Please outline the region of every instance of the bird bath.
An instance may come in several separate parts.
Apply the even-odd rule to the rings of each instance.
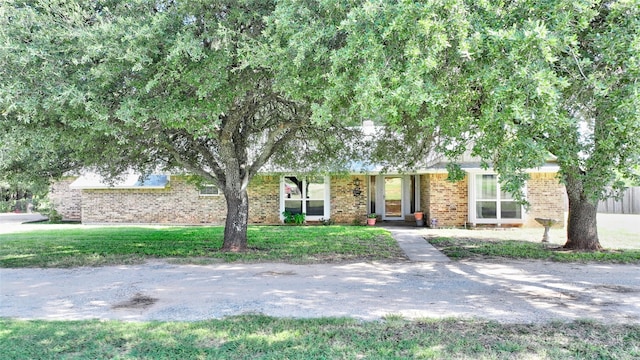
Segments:
[[[559,222],[558,221],[557,219],[545,218],[535,218],[536,221],[543,226],[544,226],[545,229],[542,240],[543,243],[548,243],[550,239],[549,231],[550,227]]]

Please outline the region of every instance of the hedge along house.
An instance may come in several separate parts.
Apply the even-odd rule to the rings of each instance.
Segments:
[[[478,163],[466,162],[462,166],[468,175],[460,182],[449,182],[444,164],[438,163],[428,168],[410,173],[381,173],[373,171],[344,175],[308,176],[292,174],[263,174],[255,177],[249,186],[249,223],[254,224],[279,224],[283,222],[285,211],[293,214],[305,212],[307,223],[331,219],[335,223],[364,223],[367,214],[376,213],[379,219],[391,222],[413,222],[415,211],[422,211],[429,225],[452,227],[469,226],[538,226],[535,217],[555,218],[563,222],[566,205],[564,188],[557,180],[557,166],[551,163],[530,172],[530,178],[524,190],[531,207],[527,209],[515,202],[509,194],[501,191],[497,174],[480,168]],[[79,220],[86,224],[224,224],[226,216],[226,201],[214,185],[197,186],[188,181],[188,176],[174,175],[154,175],[142,181],[135,174],[130,174],[121,181],[109,185],[93,174],[66,178],[52,185],[50,196],[57,210],[67,219]]]

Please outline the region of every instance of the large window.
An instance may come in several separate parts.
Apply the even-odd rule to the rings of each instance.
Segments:
[[[520,222],[522,219],[522,206],[516,202],[510,194],[501,190],[497,175],[493,174],[476,174],[474,178],[474,189],[473,194],[474,204],[472,204],[475,213],[472,220],[479,223],[499,223]]]
[[[327,196],[328,198],[328,182],[325,177],[320,176],[312,177],[305,177],[285,176],[282,183],[283,187],[282,191],[283,197],[282,203],[283,207],[282,211],[285,211],[294,214],[305,213],[308,219],[317,219],[329,217]]]

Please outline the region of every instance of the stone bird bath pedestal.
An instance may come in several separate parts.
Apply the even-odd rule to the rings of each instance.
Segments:
[[[558,221],[557,219],[545,218],[535,218],[536,221],[543,226],[544,226],[545,229],[542,240],[543,243],[548,243],[550,239],[549,231],[550,227],[559,222]]]

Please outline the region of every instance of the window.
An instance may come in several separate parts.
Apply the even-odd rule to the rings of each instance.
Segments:
[[[325,177],[320,176],[310,177],[305,177],[285,176],[282,182],[282,193],[283,197],[282,206],[282,212],[287,212],[294,214],[305,213],[307,218],[312,219],[329,218],[328,203],[328,182]]]
[[[219,188],[215,185],[207,184],[209,185],[203,185],[199,187],[199,195],[202,196],[215,196],[219,195]]]
[[[484,223],[519,223],[522,219],[522,206],[516,202],[510,194],[501,190],[497,175],[493,174],[476,174],[472,181],[471,188],[473,190],[471,198],[475,201],[471,206],[473,211],[471,215],[473,222]]]

